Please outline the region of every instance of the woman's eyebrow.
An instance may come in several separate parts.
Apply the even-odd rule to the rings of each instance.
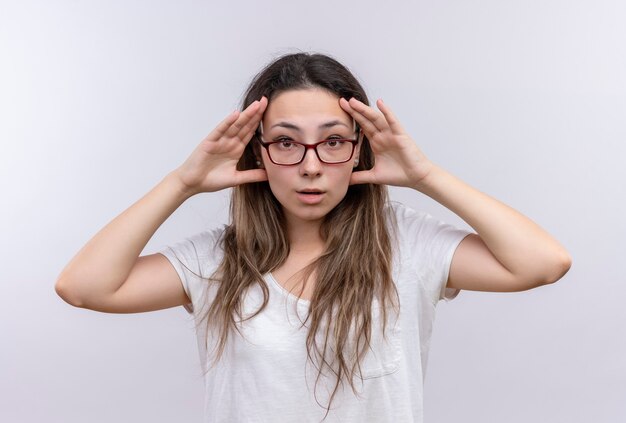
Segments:
[[[270,129],[274,128],[275,127],[282,127],[295,130],[297,131],[301,131],[301,129],[297,126],[291,123],[282,121],[284,122],[279,122],[273,125]],[[323,124],[319,125],[318,129],[324,129],[332,127],[337,125],[341,125],[345,126],[349,128],[349,126],[345,124],[345,123],[338,120],[334,120]]]

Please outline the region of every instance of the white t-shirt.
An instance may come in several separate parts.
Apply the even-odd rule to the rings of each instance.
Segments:
[[[436,304],[442,299],[449,301],[460,292],[445,287],[453,254],[458,244],[470,232],[442,222],[425,213],[416,211],[398,203],[390,203],[397,217],[399,251],[394,251],[392,275],[400,298],[400,317],[396,320],[391,312],[386,332],[388,341],[383,340],[379,327],[382,316],[378,302],[373,303],[371,350],[362,363],[363,384],[357,379],[356,385],[361,398],[356,397],[347,383],[340,385],[325,422],[423,422],[423,386]],[[242,330],[244,338],[236,332],[230,334],[223,357],[205,376],[205,422],[320,422],[325,415],[329,397],[335,382],[334,376],[320,379],[314,394],[317,371],[307,358],[306,345],[307,326],[302,327],[310,301],[299,299],[284,288],[268,273],[264,278],[269,290],[269,303],[262,313],[244,323]],[[184,288],[192,303],[184,306],[197,322],[215,294],[215,287],[208,288],[207,282],[195,276],[178,261],[176,256],[192,271],[206,277],[212,274],[222,259],[223,251],[217,242],[224,229],[220,228],[202,232],[159,251],[168,258],[180,276]],[[209,349],[206,344],[206,323],[197,328],[198,347],[203,368],[207,365],[207,354],[216,344],[215,336],[209,336]],[[261,287],[255,286],[244,298],[244,317],[258,310],[263,298]]]

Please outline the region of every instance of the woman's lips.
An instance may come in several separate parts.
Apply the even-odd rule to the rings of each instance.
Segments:
[[[297,192],[297,196],[300,201],[306,204],[316,204],[320,203],[323,199],[325,195],[325,193],[321,192],[313,192],[299,191],[301,192]]]

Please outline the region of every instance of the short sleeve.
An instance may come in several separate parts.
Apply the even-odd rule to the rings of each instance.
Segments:
[[[188,313],[193,314],[203,303],[208,285],[207,278],[213,274],[220,262],[223,254],[219,242],[224,228],[205,231],[186,238],[174,244],[160,248],[158,252],[168,259],[178,274],[184,289],[191,302],[183,306]]]
[[[414,210],[399,203],[394,203],[392,206],[395,211],[396,220],[398,225],[398,230],[400,249],[404,262],[409,262],[415,268],[420,282],[424,290],[433,304],[442,299],[448,301],[454,299],[461,290],[449,288],[446,286],[454,253],[459,244],[471,231],[459,228],[435,218],[427,213]]]

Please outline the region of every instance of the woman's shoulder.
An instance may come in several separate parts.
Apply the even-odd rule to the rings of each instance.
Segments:
[[[414,209],[407,205],[398,201],[393,201],[389,200],[386,205],[386,210],[387,217],[395,221],[400,224],[404,223],[405,224],[411,221],[420,220],[424,220],[432,217],[428,213]]]
[[[414,209],[400,202],[394,201],[389,201],[387,205],[388,209],[387,215],[394,232],[396,232],[399,240],[414,240],[429,241],[443,234],[452,233],[466,233],[470,232],[443,221],[427,212]]]
[[[221,248],[221,242],[225,234],[228,227],[227,225],[221,225],[221,226],[209,228],[188,237],[189,241],[198,247],[200,247],[203,251],[219,249]]]
[[[167,247],[167,248],[175,251],[187,257],[191,258],[195,257],[199,258],[209,256],[214,258],[216,253],[221,251],[221,241],[227,228],[226,224],[221,226],[210,228],[195,233],[189,236],[184,237],[175,243]]]

